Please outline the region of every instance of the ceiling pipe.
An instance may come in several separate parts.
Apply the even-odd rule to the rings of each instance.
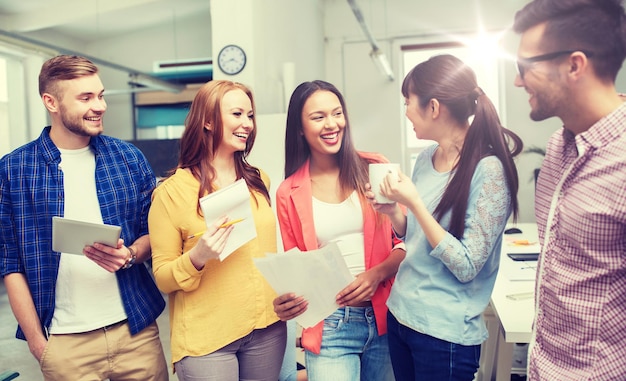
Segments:
[[[376,65],[381,73],[388,78],[389,82],[394,80],[394,73],[384,53],[380,49],[376,40],[371,33],[363,17],[360,7],[356,4],[356,0],[347,0],[358,22],[366,36],[372,48],[370,55]]]
[[[186,85],[175,84],[146,73],[121,65],[95,57],[87,55],[57,46],[23,36],[0,29],[0,41],[26,49],[51,55],[65,54],[81,56],[87,58],[95,64],[109,67],[123,72],[127,72],[129,76],[129,84],[145,86],[155,89],[176,93],[182,91]]]

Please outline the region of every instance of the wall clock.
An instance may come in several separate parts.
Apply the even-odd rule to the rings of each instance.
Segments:
[[[234,75],[240,73],[246,65],[246,55],[243,49],[236,45],[227,45],[221,49],[218,55],[218,66],[222,72],[228,75]]]

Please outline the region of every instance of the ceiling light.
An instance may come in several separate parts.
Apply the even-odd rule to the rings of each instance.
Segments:
[[[370,52],[370,57],[371,57],[381,73],[387,77],[390,81],[394,81],[394,74],[388,61],[385,54],[379,49],[375,49]]]
[[[372,48],[370,55],[381,73],[387,77],[390,81],[394,81],[394,75],[390,65],[384,53],[380,49],[377,42],[371,33],[364,19],[361,11],[355,0],[347,0],[358,22],[366,36]]]

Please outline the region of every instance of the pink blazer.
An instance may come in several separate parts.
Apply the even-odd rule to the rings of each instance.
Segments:
[[[314,226],[312,204],[312,193],[309,170],[309,160],[294,173],[280,184],[276,194],[277,212],[284,247],[285,251],[295,247],[302,251],[314,250],[318,248],[316,232]],[[392,228],[388,218],[377,221],[376,213],[369,204],[365,203],[362,207],[364,215],[364,227],[365,268],[369,269],[385,260],[389,255],[394,244]],[[387,331],[386,318],[387,312],[386,301],[390,293],[393,279],[381,283],[372,298],[372,302],[379,334],[383,336]],[[323,321],[315,326],[304,330],[302,334],[302,347],[319,355],[321,346]],[[359,152],[359,154],[369,162],[389,162],[386,158],[380,154]]]

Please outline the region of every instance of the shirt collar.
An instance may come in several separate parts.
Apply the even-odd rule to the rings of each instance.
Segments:
[[[39,144],[44,158],[46,162],[60,162],[61,155],[59,150],[51,139],[50,134],[51,126],[46,126],[43,130],[39,138]]]
[[[51,126],[46,126],[43,130],[39,138],[39,144],[42,151],[42,154],[46,162],[60,162],[61,158],[61,154],[58,148],[50,138],[50,134]],[[90,138],[90,144],[91,148],[95,155],[97,155],[99,150],[102,146],[103,142],[100,136]]]
[[[588,149],[597,149],[606,145],[625,133],[626,129],[626,101],[612,112],[599,120],[586,131],[576,135],[567,129],[563,128],[563,138],[566,144],[575,144],[578,152],[578,156],[582,156]]]

